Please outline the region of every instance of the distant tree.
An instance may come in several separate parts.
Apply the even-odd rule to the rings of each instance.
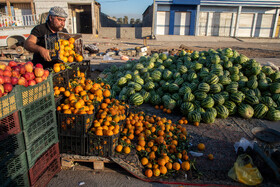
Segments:
[[[114,19],[118,19],[114,16],[113,17]]]
[[[123,24],[128,24],[128,16],[124,16],[123,20]]]
[[[130,24],[135,24],[135,22],[134,18],[131,18],[130,20]]]
[[[123,19],[122,18],[118,18],[117,20],[117,24],[123,24]]]
[[[142,21],[138,18],[137,20],[136,18],[135,24],[140,24],[141,22]]]

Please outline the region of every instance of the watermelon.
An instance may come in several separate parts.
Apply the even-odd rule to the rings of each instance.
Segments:
[[[195,98],[195,96],[190,92],[189,92],[185,94],[183,100],[183,101],[188,102],[190,102],[194,100]]]
[[[238,107],[238,111],[239,115],[243,117],[244,118],[248,119],[253,117],[254,113],[254,109],[248,104],[241,103]]]
[[[266,105],[262,104],[258,104],[254,106],[254,117],[261,119],[265,117],[268,111],[268,107]]]
[[[169,84],[169,89],[168,90],[172,93],[177,92],[179,90],[179,86],[177,84],[173,83]]]
[[[152,79],[156,82],[159,82],[161,79],[162,73],[158,70],[154,70],[156,71],[153,71],[151,75]]]
[[[155,88],[155,84],[151,81],[150,81],[146,83],[145,84],[144,86],[145,90],[150,91],[148,90],[153,90]],[[141,85],[140,84],[140,86],[141,86]]]
[[[157,94],[153,94],[155,95],[151,95],[150,100],[151,104],[155,105],[159,105],[161,102],[161,97]]]
[[[182,65],[181,65],[178,70],[181,74],[183,74],[187,73],[188,69],[186,66]]]
[[[280,83],[277,82],[275,83],[270,84],[270,89],[271,93],[276,94],[280,93]]]
[[[171,79],[173,75],[173,73],[171,71],[166,69],[166,70],[163,71],[163,73],[162,78],[167,81]]]
[[[180,111],[185,115],[186,115],[190,112],[194,110],[194,106],[193,103],[189,102],[183,102],[180,107]]]
[[[252,94],[246,94],[245,97],[244,101],[249,104],[252,105],[254,105],[259,104],[259,100],[258,97]]]
[[[229,115],[229,110],[223,105],[218,105],[214,108],[217,110],[217,117],[224,119],[228,117]]]
[[[254,79],[250,79],[252,80],[249,80],[246,84],[248,88],[252,89],[256,89],[258,86],[258,81]]]
[[[164,102],[164,106],[165,108],[173,110],[176,106],[176,101],[174,99],[170,98],[167,100],[162,101]]]
[[[231,82],[230,84],[226,86],[226,91],[230,93],[236,93],[238,90],[238,83],[236,82]]]
[[[218,84],[213,84],[211,85],[210,86],[210,93],[218,93],[222,91],[220,90],[222,90],[220,85]]]
[[[159,58],[163,61],[167,60],[167,55],[165,53],[161,53],[159,56]]]
[[[213,97],[213,99],[215,103],[215,105],[223,105],[225,101],[224,97],[220,94],[215,94]]]
[[[173,82],[179,86],[184,82],[184,79],[182,78],[178,78]]]
[[[191,88],[187,86],[184,86],[180,88],[179,91],[179,95],[182,96],[183,96],[187,93],[191,93],[192,92]]]
[[[121,87],[125,86],[127,82],[127,79],[125,77],[121,77],[118,81],[117,85]]]
[[[230,100],[236,103],[236,104],[240,104],[245,98],[245,96],[242,92],[238,91],[238,92],[230,94]]]
[[[273,121],[279,121],[280,119],[280,110],[275,110],[277,109],[270,108],[267,113],[266,116],[267,119]]]
[[[200,101],[206,98],[207,97],[207,93],[206,92],[196,91],[194,93],[195,99]]]
[[[219,55],[212,55],[211,57],[210,55],[211,61],[212,64],[216,64],[220,63],[220,59]]]
[[[142,104],[143,104],[144,101],[143,98],[140,93],[136,93],[131,96],[129,101],[131,101],[129,102],[136,106],[138,106]]]
[[[236,104],[232,101],[225,101],[224,105],[228,110],[229,111],[229,115],[234,115],[236,113],[237,109],[237,108]]]
[[[151,95],[150,93],[144,90],[141,90],[140,94],[141,94],[145,103],[148,103],[150,101]]]
[[[214,102],[213,98],[208,96],[208,97],[202,100],[201,102],[201,106],[204,108],[212,108],[213,107],[215,102]]]
[[[215,118],[212,112],[207,112],[207,110],[204,114],[203,112],[201,116],[202,117],[202,121],[205,123],[210,124],[215,122]]]
[[[219,81],[219,77],[215,74],[211,74],[213,73],[209,74],[206,78],[206,82],[211,85],[212,84],[217,84]]]
[[[135,78],[134,76],[134,80],[135,82],[141,84],[139,85],[144,85],[144,81],[140,76],[136,76]]]
[[[201,120],[201,114],[200,113],[196,111],[193,111],[188,113],[188,119],[187,117],[188,121],[193,122],[200,122]]]
[[[197,90],[202,92],[206,92],[206,93],[210,91],[210,85],[206,83],[201,83],[198,85],[198,89]]]

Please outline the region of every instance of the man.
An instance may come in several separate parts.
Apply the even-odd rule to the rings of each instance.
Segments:
[[[38,63],[39,63],[43,64],[44,68],[50,68],[54,65],[50,62],[51,58],[49,54],[49,50],[45,49],[45,35],[48,35],[59,32],[63,32],[68,33],[66,29],[64,28],[66,19],[68,16],[66,12],[60,7],[52,7],[49,11],[49,12],[46,23],[40,24],[33,28],[30,35],[25,42],[24,47],[29,51],[34,53],[33,57],[33,61],[34,65]]]

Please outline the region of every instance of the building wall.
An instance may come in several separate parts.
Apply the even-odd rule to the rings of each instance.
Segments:
[[[118,38],[130,39],[139,38],[137,39],[141,38],[152,35],[151,34],[151,27],[102,27],[100,28],[99,37]]]
[[[149,6],[145,12],[142,17],[143,17],[142,20],[142,25],[145,27],[152,27],[153,15],[153,6]]]
[[[200,0],[200,4],[203,5],[222,5],[233,6],[231,5],[240,6],[252,6],[257,7],[255,6],[266,7],[275,7],[280,6],[280,1],[278,0],[248,0],[250,1],[240,0],[231,1],[225,0]]]
[[[280,11],[280,1],[256,0],[247,1],[243,0],[232,1],[220,0],[192,0],[188,1],[180,0],[163,0],[159,1],[156,1],[155,27],[155,35],[174,35],[178,34],[183,35],[214,36],[248,37],[279,37],[278,27],[276,23],[279,20],[278,15]]]
[[[238,25],[237,23],[238,7],[228,6],[207,6],[203,5],[200,9],[198,28],[198,35],[203,36],[225,36],[248,37],[272,37],[273,33],[274,25],[276,17],[276,8],[258,7],[242,7],[238,20]]]

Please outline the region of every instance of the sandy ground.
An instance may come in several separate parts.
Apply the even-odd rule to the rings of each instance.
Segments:
[[[158,49],[167,50],[178,49],[181,44],[183,44],[191,50],[207,50],[210,48],[216,49],[229,47],[236,50],[250,58],[254,58],[263,63],[270,61],[280,66],[280,39],[260,39],[238,38],[229,38],[207,37],[171,37],[173,36],[164,38],[160,37],[155,40],[147,40],[147,45],[149,46],[149,50],[160,50]],[[63,170],[52,179],[48,185],[48,187],[53,186],[58,187],[71,186],[117,186],[115,187],[124,186],[171,186],[167,185],[152,183],[147,183],[136,178],[115,164],[105,164],[105,171],[95,171],[91,169],[91,166],[76,166],[71,170]],[[96,44],[100,51],[100,52],[104,52],[109,48],[125,49],[139,47],[143,46],[143,40],[137,39],[112,39],[94,38],[90,35],[85,35],[83,38],[85,44]],[[99,58],[89,57],[91,61],[98,61],[100,65],[102,62]],[[116,62],[120,62],[118,55],[114,58]],[[95,64],[93,63],[91,68],[95,68]],[[85,185],[78,185],[83,181]],[[178,185],[170,185],[173,186],[180,186]]]

